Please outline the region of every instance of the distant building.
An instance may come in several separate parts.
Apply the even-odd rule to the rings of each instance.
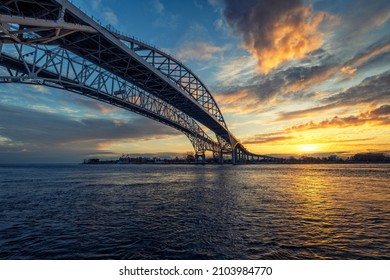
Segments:
[[[91,159],[84,159],[84,164],[95,164],[100,162],[101,161],[97,158],[93,158]]]
[[[329,161],[339,161],[340,159],[341,158],[336,155],[330,155],[328,158]]]
[[[387,157],[382,153],[358,153],[353,156],[353,160],[357,162],[388,162],[387,159]]]

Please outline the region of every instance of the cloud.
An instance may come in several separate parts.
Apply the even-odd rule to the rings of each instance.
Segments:
[[[311,108],[286,112],[279,113],[278,121],[289,120],[301,118],[316,115],[318,114],[329,110],[335,108],[335,104],[328,104],[330,105],[319,106]]]
[[[118,22],[118,19],[116,15],[112,10],[108,8],[108,9],[103,10],[103,16],[106,21],[111,25],[117,26]]]
[[[40,93],[45,94],[49,93],[49,88],[42,85],[38,85],[34,84],[35,85],[31,85],[32,89],[37,92]]]
[[[218,83],[216,97],[224,111],[250,113],[267,110],[268,105],[272,109],[276,101],[279,105],[283,103],[306,102],[314,101],[311,106],[315,107],[295,112],[301,116],[311,113],[324,111],[341,105],[326,106],[331,102],[331,98],[335,98],[334,92],[336,86],[342,87],[346,84],[351,85],[350,81],[356,78],[360,78],[367,73],[375,73],[380,69],[386,69],[386,62],[390,56],[390,37],[386,35],[380,39],[350,57],[337,55],[332,49],[328,50],[321,48],[314,51],[308,56],[298,62],[289,64],[265,75],[259,74],[255,69],[256,61],[251,61],[246,56],[231,58],[226,57],[218,70],[215,78]],[[377,91],[380,90],[377,86],[372,94],[365,90],[366,99],[375,100],[379,94],[379,99],[386,98]],[[329,88],[329,82],[333,83],[332,89],[326,94],[319,99],[315,92],[324,91],[323,85]],[[293,116],[293,112],[286,112],[285,117]],[[237,98],[245,96],[246,100]],[[236,99],[240,102],[229,102]]]
[[[163,3],[159,0],[152,0],[151,3],[152,10],[156,15],[156,17],[152,24],[156,27],[171,29],[175,29],[177,28],[180,17],[178,14],[174,14],[167,11]]]
[[[303,139],[302,136],[296,136],[295,132],[305,132],[320,129],[339,128],[344,129],[352,127],[367,125],[376,126],[385,126],[390,125],[390,105],[382,105],[382,106],[366,110],[357,115],[352,115],[344,117],[339,117],[337,116],[317,122],[312,121],[296,125],[291,126],[275,132],[264,134],[258,134],[243,140],[243,144],[258,144],[286,142],[287,141],[294,144],[307,141],[307,139]],[[375,137],[360,138],[356,139],[331,136],[326,136],[325,132],[321,139],[316,139],[315,142],[322,143],[337,143],[360,142],[373,140]]]
[[[117,26],[119,21],[117,16],[111,8],[106,5],[103,4],[102,0],[92,0],[91,5],[92,5],[92,9],[100,15],[103,19],[105,21],[109,24],[115,26]]]
[[[216,30],[221,30],[223,27],[224,21],[221,19],[219,19],[215,21],[215,24]]]
[[[92,101],[90,98],[84,97],[81,98],[77,96],[72,96],[72,104],[76,104],[81,106],[98,112],[102,114],[107,114],[115,112],[119,111],[118,110],[118,108],[114,106],[105,103]]]
[[[256,66],[257,62],[252,56],[248,55],[249,56],[244,56],[229,58],[224,58],[224,63],[220,63],[217,68],[219,68],[215,75],[215,80],[217,81],[219,89],[224,88],[229,88],[229,89],[233,86],[247,86],[250,80],[257,76]]]
[[[16,153],[28,151],[40,152],[45,157],[44,153],[52,154],[56,154],[63,157],[68,157],[67,153],[72,151],[80,156],[87,154],[106,152],[111,152],[102,150],[100,144],[114,142],[127,143],[139,141],[144,141],[156,139],[165,139],[182,135],[181,133],[169,127],[145,118],[138,118],[131,121],[124,120],[98,119],[100,118],[90,119],[74,120],[58,114],[39,111],[19,107],[0,104],[0,147],[0,152],[3,158],[8,151],[10,159]]]
[[[195,60],[204,61],[208,61],[213,59],[215,54],[219,53],[223,53],[225,51],[230,47],[228,46],[221,47],[206,43],[207,42],[196,42],[194,43],[187,43],[181,47],[177,53],[177,58],[184,61]]]
[[[156,18],[153,22],[153,25],[156,27],[170,29],[175,29],[177,28],[180,17],[179,15],[175,14],[165,14],[162,16],[160,16]]]
[[[0,146],[5,145],[12,145],[12,140],[6,137],[0,135]]]
[[[289,144],[293,145],[305,143],[307,142],[307,139],[302,139],[301,137],[290,135],[286,135],[285,132],[278,132],[280,133],[262,134],[258,134],[243,141],[243,145],[252,145],[271,144],[280,145]],[[324,138],[317,138],[311,139],[311,141],[319,144],[338,143],[338,144],[343,143],[357,143],[361,144],[363,142],[371,141],[375,139],[375,137],[359,138],[355,138],[345,139],[338,137],[328,137]],[[337,152],[340,153],[340,151]],[[373,149],[376,150],[378,149]]]
[[[145,118],[140,118],[130,122],[122,120],[100,119],[93,119],[73,120],[58,114],[48,113],[12,106],[0,105],[1,126],[5,128],[1,132],[3,136],[21,142],[42,143],[46,142],[50,144],[89,140],[109,140],[128,139],[128,141],[135,141],[141,139],[151,139],[161,135],[178,135],[179,132],[156,122]]]
[[[268,73],[282,63],[294,59],[302,59],[309,53],[314,51],[320,48],[324,39],[323,35],[319,30],[319,26],[325,17],[325,13],[314,13],[311,6],[305,6],[303,0],[252,0],[246,1],[224,0],[224,4],[223,15],[227,22],[238,36],[242,36],[243,40],[243,45],[258,61],[258,67],[264,73]]]
[[[330,119],[327,119],[320,122],[310,122],[290,127],[285,131],[304,131],[316,129],[331,128],[341,128],[355,126],[359,126],[367,124],[384,125],[390,124],[390,105],[384,105],[373,110],[366,111],[357,115],[353,115],[345,117],[340,117],[336,116]]]
[[[158,0],[154,0],[152,3],[152,7],[157,14],[163,14],[165,11],[165,6]]]
[[[359,104],[370,104],[390,102],[390,71],[371,77],[365,78],[361,83],[346,90],[329,96],[326,96],[317,102],[322,105],[306,109],[279,113],[279,120],[290,120],[319,114],[335,108],[343,108],[347,109],[355,106]]]
[[[248,104],[253,108],[252,112],[268,110],[270,105],[272,107],[275,103],[280,104],[289,101],[296,102],[303,98],[313,97],[313,93],[307,93],[301,89],[308,89],[309,86],[304,87],[305,81],[309,80],[313,83],[317,76],[321,76],[321,73],[327,72],[329,69],[334,67],[334,62],[331,57],[326,55],[321,59],[329,61],[325,65],[315,66],[290,67],[284,70],[271,72],[267,75],[253,75],[250,61],[242,60],[234,60],[228,63],[228,66],[224,67],[224,71],[220,71],[217,76],[217,80],[221,83],[217,86],[219,91],[216,95],[216,99],[220,101],[221,108],[229,106],[229,111],[243,112],[250,113],[247,108],[243,108],[242,104]]]
[[[309,66],[291,67],[284,70],[275,71],[267,75],[252,76],[249,74],[243,77],[239,76],[240,61],[229,63],[226,69],[232,69],[234,75],[229,75],[227,71],[218,73],[220,83],[215,98],[224,112],[247,113],[262,112],[273,109],[275,104],[293,104],[299,102],[311,102],[310,108],[293,111],[285,111],[279,114],[279,120],[288,120],[312,115],[317,113],[321,113],[331,109],[375,102],[387,102],[390,98],[390,72],[385,72],[365,79],[359,84],[343,91],[334,89],[317,94],[316,87],[329,80],[333,75],[342,75],[338,78],[345,77],[346,73],[342,73],[342,69],[359,69],[363,67],[370,68],[371,63],[377,64],[376,60],[389,52],[390,46],[388,37],[377,42],[343,63],[338,63],[333,56],[326,54],[316,54],[313,59],[318,60],[318,65]],[[250,67],[241,62],[243,73]]]
[[[213,6],[215,6],[219,4],[222,0],[208,0],[208,3]]]
[[[386,36],[377,42],[373,44],[368,47],[363,51],[354,56],[353,58],[344,63],[344,65],[340,66],[341,68],[341,72],[348,74],[354,74],[359,67],[363,66],[373,59],[379,55],[390,51],[390,37]]]
[[[374,116],[390,115],[390,105],[384,105],[370,112],[371,115]]]
[[[224,113],[232,113],[239,114],[252,113],[258,109],[260,103],[259,100],[253,99],[250,92],[244,89],[244,90],[239,91],[228,94],[215,95],[215,99]]]
[[[390,102],[390,71],[387,72],[371,77],[366,78],[358,85],[350,88],[342,92],[323,99],[322,98],[321,103],[326,104],[331,104],[335,107],[338,106],[342,107],[342,106],[362,104],[382,101],[385,102]]]
[[[286,83],[280,91],[281,93],[285,93],[303,91],[309,91],[338,74],[350,76],[356,73],[358,69],[364,66],[369,66],[369,63],[380,55],[384,54],[390,50],[390,38],[387,36],[369,46],[361,52],[360,52],[350,59],[349,59],[344,62],[340,62],[332,58],[332,56],[326,55],[321,58],[317,65],[306,67],[299,67],[288,69],[287,72],[300,72],[296,79],[288,79]],[[284,73],[278,73],[279,75]]]
[[[342,18],[344,26],[348,26],[350,34],[346,37],[348,38],[367,32],[375,28],[382,26],[389,21],[390,17],[390,4],[388,0],[376,0],[374,1],[358,0],[353,1],[353,5]]]
[[[268,105],[273,106],[276,101],[279,105],[283,102],[287,102],[288,99],[293,102],[303,98],[307,98],[314,95],[310,90],[314,88],[314,84],[322,82],[324,73],[335,67],[339,63],[335,57],[323,50],[318,50],[311,55],[310,59],[303,61],[304,65],[300,66],[290,67],[269,73],[268,75],[261,75],[255,70],[256,62],[251,56],[245,56],[237,58],[225,58],[225,63],[219,70],[216,75],[216,79],[219,83],[216,87],[217,95],[216,99],[225,100],[230,100],[235,95],[238,97],[245,93],[246,100],[242,99],[241,103],[249,103],[253,108],[256,103],[258,107],[254,112],[261,108],[263,112]],[[229,105],[231,111],[241,111],[242,107],[239,103],[233,103]],[[220,106],[224,107],[223,102]],[[336,72],[339,70],[332,70]],[[309,83],[313,84],[311,87]]]
[[[282,142],[288,140],[294,139],[294,137],[292,136],[287,136],[283,135],[277,136],[270,136],[270,134],[259,134],[261,135],[256,135],[253,137],[249,139],[243,141],[243,144],[258,144],[275,143]]]
[[[244,113],[252,113],[264,110],[266,106],[272,105],[278,102],[276,98],[280,88],[285,82],[284,78],[281,76],[271,76],[273,75],[262,78],[257,84],[246,86],[241,86],[236,89],[233,87],[231,91],[220,93],[214,96],[216,100],[224,112],[230,112],[243,114]]]
[[[30,107],[33,109],[39,111],[50,113],[55,113],[55,110],[54,109],[49,107],[45,105],[34,105]]]

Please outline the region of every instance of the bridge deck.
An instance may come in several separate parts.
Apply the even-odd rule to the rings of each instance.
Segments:
[[[217,121],[215,117],[201,107],[194,98],[182,90],[167,77],[147,63],[132,50],[125,45],[110,32],[98,24],[67,1],[61,1],[57,0],[49,1],[44,1],[58,5],[58,9],[65,8],[65,20],[74,23],[89,26],[98,31],[97,33],[85,32],[76,32],[52,41],[51,43],[61,46],[130,82],[170,104],[187,114],[210,129],[215,133],[230,143],[230,132]],[[20,13],[26,16],[32,17],[36,11],[36,4],[25,3],[25,5],[19,8]],[[54,9],[45,14],[44,19],[52,19],[58,16],[59,10]],[[51,35],[43,31],[36,33],[43,37]]]
[[[8,16],[7,21],[0,21],[6,23],[12,23],[11,17],[19,17],[21,30],[14,34],[9,33],[4,26],[0,26],[5,33],[9,36],[8,40],[18,44],[31,43],[22,41],[26,38],[18,34],[22,34],[24,26],[35,27],[34,33],[39,37],[44,39],[41,43],[57,45],[83,58],[129,82],[173,106],[207,127],[217,135],[231,145],[231,148],[239,149],[248,155],[254,155],[272,159],[272,157],[252,154],[245,149],[230,132],[222,119],[223,124],[190,94],[184,90],[181,83],[177,84],[164,73],[152,65],[125,44],[113,33],[103,27],[66,0],[10,0],[0,5],[0,16]],[[52,25],[56,30],[41,29],[37,27]],[[73,26],[73,30],[62,30],[65,25]],[[51,73],[43,73],[49,75]]]

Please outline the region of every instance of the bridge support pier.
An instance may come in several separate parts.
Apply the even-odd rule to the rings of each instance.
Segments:
[[[238,149],[236,148],[234,148],[232,152],[232,164],[234,165],[238,163],[236,162],[240,159],[236,158],[238,157]]]
[[[204,164],[206,162],[206,158],[204,153],[200,154],[196,153],[195,156],[195,163],[198,164]]]
[[[218,160],[219,164],[224,164],[223,150],[220,150],[218,156]]]

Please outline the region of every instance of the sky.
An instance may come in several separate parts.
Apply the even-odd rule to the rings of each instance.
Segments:
[[[386,0],[314,0],[310,1],[286,0],[130,0],[73,0],[74,4],[105,25],[109,24],[118,30],[147,42],[173,55],[189,67],[208,87],[218,104],[229,128],[246,148],[255,153],[279,156],[327,156],[335,154],[344,158],[360,152],[390,152],[390,2]],[[80,162],[85,158],[117,158],[122,154],[169,157],[193,152],[192,146],[186,137],[178,131],[136,114],[76,94],[44,87],[18,84],[0,84],[0,163],[19,162]]]

